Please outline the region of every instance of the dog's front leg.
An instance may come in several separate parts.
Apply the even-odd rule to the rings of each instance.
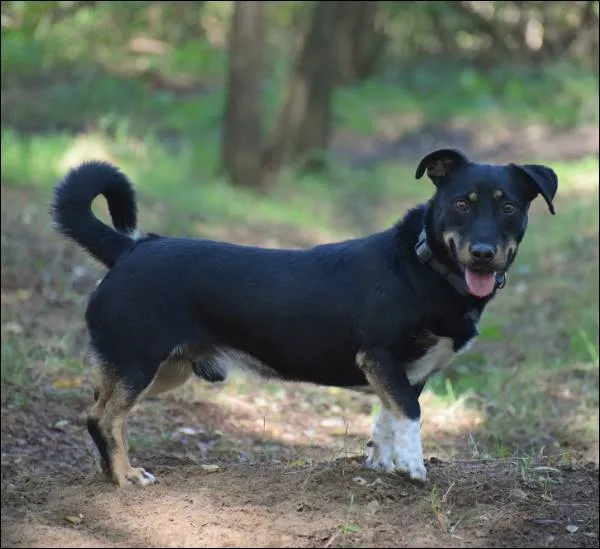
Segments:
[[[406,473],[412,479],[425,481],[427,476],[423,458],[420,430],[420,407],[417,393],[411,386],[403,369],[396,369],[392,356],[384,350],[376,349],[359,352],[355,360],[381,401],[382,409],[375,423],[367,461],[367,467],[388,472],[399,471]]]

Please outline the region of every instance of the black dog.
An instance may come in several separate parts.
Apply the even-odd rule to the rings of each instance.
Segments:
[[[412,479],[426,479],[420,436],[418,398],[427,378],[467,346],[477,334],[477,323],[485,306],[503,284],[525,232],[530,202],[540,193],[552,212],[558,177],[549,167],[534,165],[486,165],[473,163],[460,151],[445,149],[426,155],[415,172],[418,179],[426,172],[437,189],[432,199],[410,211],[395,227],[361,238],[299,250],[264,249],[198,239],[169,238],[156,235],[138,237],[135,194],[126,177],[110,164],[89,162],[70,172],[56,190],[51,212],[58,231],[74,240],[110,269],[90,298],[85,316],[100,375],[87,425],[100,454],[104,471],[119,485],[154,483],[154,477],[143,469],[130,467],[124,433],[124,417],[140,398],[174,388],[188,379],[193,372],[210,381],[224,380],[231,367],[243,367],[265,376],[345,387],[371,386],[382,402],[382,411],[375,424],[366,466],[381,470],[406,472]],[[116,231],[93,216],[90,203],[99,194],[105,195]]]

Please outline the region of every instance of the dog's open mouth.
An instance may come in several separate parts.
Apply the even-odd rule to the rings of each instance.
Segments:
[[[458,257],[458,253],[455,241],[451,238],[449,242],[452,254],[457,262],[460,264],[464,272],[465,282],[470,293],[475,296],[481,298],[487,297],[489,295],[494,291],[496,283],[496,271],[485,271],[472,269],[460,263]]]
[[[470,293],[479,298],[483,298],[489,295],[494,291],[496,283],[496,271],[486,272],[476,271],[469,268],[465,267],[464,275],[466,284]]]

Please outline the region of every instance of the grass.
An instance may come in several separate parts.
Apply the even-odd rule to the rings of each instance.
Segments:
[[[374,172],[352,173],[350,169],[341,165],[336,166],[329,180],[314,176],[297,177],[286,171],[269,194],[258,194],[246,189],[233,187],[206,169],[202,169],[191,147],[182,146],[177,152],[170,152],[160,141],[147,137],[144,142],[138,142],[132,136],[119,134],[112,139],[105,135],[95,134],[77,140],[66,134],[61,135],[25,136],[6,128],[2,133],[2,184],[16,185],[35,184],[47,197],[51,188],[69,166],[91,157],[111,159],[119,164],[134,182],[142,199],[162,203],[173,211],[172,219],[185,215],[184,223],[161,228],[167,230],[188,232],[194,221],[209,224],[222,223],[287,225],[292,228],[342,232],[349,231],[358,222],[367,223],[365,208],[377,205],[395,195],[401,199],[425,198],[430,188],[413,182],[398,193],[398,181],[413,181],[413,168],[405,165],[386,166]]]
[[[22,385],[26,379],[26,366],[28,355],[27,350],[22,339],[15,336],[4,336],[2,340],[1,351],[2,366],[0,370],[1,374],[2,389],[2,393],[6,394],[7,383],[12,383],[18,386]]]

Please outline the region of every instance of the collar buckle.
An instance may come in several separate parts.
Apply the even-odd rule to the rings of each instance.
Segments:
[[[415,248],[416,253],[419,260],[422,264],[429,262],[433,258],[433,254],[428,244],[425,229],[423,229],[420,234]]]

